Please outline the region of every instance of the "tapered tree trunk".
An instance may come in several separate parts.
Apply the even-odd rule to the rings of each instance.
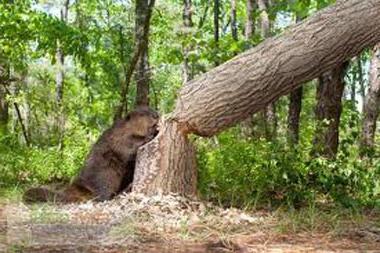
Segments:
[[[7,85],[7,82],[9,78],[9,68],[6,63],[5,61],[7,61],[4,59],[0,59],[0,135],[6,134],[8,127],[7,127],[9,119],[9,108],[8,103],[6,99],[6,92],[5,85]]]
[[[315,114],[317,122],[317,126],[315,134],[313,151],[314,155],[321,156],[328,158],[334,158],[337,154],[339,142],[339,129],[340,117],[342,110],[342,99],[344,88],[344,77],[347,64],[341,64],[320,76],[317,88],[317,104],[315,110]]]
[[[255,15],[254,17],[255,6],[256,0],[247,0],[246,5],[246,12],[247,18],[245,26],[245,38],[246,40],[250,40],[254,34],[255,32]]]
[[[64,147],[63,143],[64,143],[65,117],[63,107],[63,101],[64,87],[65,77],[64,62],[65,58],[64,54],[63,49],[59,40],[58,41],[58,46],[56,54],[57,71],[56,76],[56,100],[58,111],[56,122],[56,128],[58,132],[58,146],[61,151]],[[62,22],[67,22],[68,16],[69,4],[70,0],[65,0],[61,9],[61,14],[60,18]]]
[[[230,26],[231,24],[231,30],[232,38],[236,41],[238,41],[238,34],[237,17],[237,11],[236,0],[231,0],[231,21]]]
[[[266,139],[269,141],[274,140],[272,139],[276,137],[277,129],[277,123],[276,106],[275,102],[271,102],[264,110],[263,113],[264,127],[264,131]],[[268,10],[269,4],[268,0],[258,0],[258,8],[260,12],[261,35],[265,39],[270,37],[271,35],[271,24],[270,22]]]
[[[372,46],[380,40],[380,34],[377,30],[380,26],[380,0],[349,0],[339,2],[335,5],[319,12],[301,23],[287,30],[283,35],[267,40],[260,45],[242,54],[187,83],[180,91],[174,111],[168,115],[160,126],[160,133],[157,139],[147,145],[139,151],[136,169],[136,179],[133,185],[133,191],[142,192],[149,194],[176,192],[180,194],[195,193],[195,178],[196,172],[194,152],[186,136],[191,133],[203,136],[211,136],[241,121],[254,113],[263,109],[270,103],[300,86],[301,84],[313,79],[342,64],[362,51],[366,47]]]
[[[193,23],[192,18],[192,1],[190,0],[184,0],[183,3],[183,19],[184,31],[186,36],[191,36],[192,32]],[[192,67],[189,61],[189,53],[191,49],[190,45],[186,44],[183,48],[183,58],[184,56],[183,65],[183,83],[185,83],[193,79]]]
[[[136,14],[135,40],[135,44],[133,53],[129,62],[128,68],[125,66],[124,73],[124,80],[121,84],[120,95],[120,102],[116,110],[114,118],[115,120],[123,117],[127,113],[128,109],[128,100],[127,98],[131,81],[132,75],[135,70],[141,54],[147,51],[147,43],[149,39],[150,21],[155,2],[155,0],[137,0],[136,3],[135,16]]]
[[[140,56],[140,58],[137,65],[137,70],[135,75],[137,88],[136,95],[136,106],[149,106],[149,93],[150,75],[149,64],[148,51],[148,47],[146,47],[146,49]]]
[[[136,30],[136,34],[137,44],[144,44],[140,53],[135,76],[137,88],[136,97],[136,106],[149,106],[149,85],[150,81],[149,58],[149,26],[148,27],[146,36],[141,36],[144,35],[138,31],[144,31],[144,25],[148,16],[150,16],[151,8],[149,5],[149,0],[142,1],[137,1],[136,8],[136,24],[135,28]],[[149,24],[151,23],[148,21]]]
[[[361,148],[364,154],[373,150],[374,149],[374,145],[376,129],[376,123],[379,115],[380,109],[380,43],[374,49],[370,67],[369,83],[369,87],[365,101],[364,106],[363,114],[364,114],[362,129]]]
[[[290,92],[289,99],[288,122],[288,136],[289,144],[293,146],[298,144],[299,140],[300,117],[302,106],[303,88],[302,86]],[[302,19],[298,14],[296,17],[296,23],[298,23],[302,21]]]
[[[255,32],[255,18],[254,13],[256,5],[256,0],[247,0],[246,5],[246,13],[247,19],[245,25],[245,40],[247,41],[251,40]],[[243,137],[246,138],[252,137],[254,133],[253,128],[254,128],[253,119],[255,117],[248,117],[241,122],[241,132]]]
[[[288,121],[288,137],[290,145],[294,145],[298,144],[299,140],[300,117],[302,107],[303,87],[299,87],[291,92],[289,96],[289,100]]]
[[[214,33],[215,51],[215,56],[214,54],[215,60],[214,59],[215,66],[216,66],[220,65],[219,64],[218,56],[217,56],[219,49],[219,19],[220,11],[219,0],[214,0]]]

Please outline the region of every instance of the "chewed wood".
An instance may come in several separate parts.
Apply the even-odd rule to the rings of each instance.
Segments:
[[[133,186],[131,191],[149,194],[155,194],[180,193],[184,195],[191,196],[196,195],[196,188],[197,174],[195,156],[195,151],[193,146],[185,136],[179,131],[178,126],[175,122],[168,122],[163,119],[160,123],[160,133],[155,139],[142,147],[138,151]]]

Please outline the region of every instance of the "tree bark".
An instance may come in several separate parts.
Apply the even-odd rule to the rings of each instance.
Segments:
[[[237,123],[250,115],[263,109],[270,103],[282,96],[299,87],[304,83],[315,78],[341,64],[361,52],[364,48],[372,46],[380,40],[380,34],[377,29],[380,25],[380,0],[348,0],[322,10],[299,24],[287,30],[283,35],[268,39],[258,46],[245,52],[191,81],[186,84],[180,91],[174,111],[169,115],[160,130],[159,141],[159,148],[153,149],[141,149],[137,164],[136,173],[141,176],[134,184],[134,189],[150,194],[158,191],[154,189],[160,189],[164,192],[172,191],[185,194],[186,186],[167,188],[171,185],[187,184],[189,177],[184,175],[193,175],[196,168],[193,162],[194,154],[174,148],[179,141],[182,147],[188,147],[187,135],[193,133],[202,136],[211,136]],[[154,186],[142,183],[158,174],[170,175],[163,180],[154,180]],[[144,168],[143,163],[151,163],[148,167]]]
[[[9,105],[6,99],[6,86],[8,81],[10,77],[9,72],[9,67],[5,59],[0,59],[0,134],[2,135],[7,133],[9,118]]]
[[[63,107],[63,97],[65,77],[64,62],[65,58],[63,50],[60,42],[58,39],[58,46],[56,54],[57,69],[56,78],[56,100],[58,111],[56,122],[56,128],[58,132],[58,147],[61,151],[64,147],[64,139],[65,121],[65,117]],[[65,0],[61,9],[60,18],[62,22],[67,22],[69,5],[69,0]]]
[[[9,119],[9,114],[8,110],[9,110],[8,106],[8,102],[6,100],[6,93],[3,84],[0,84],[0,133],[1,135],[5,135],[7,131],[7,127]]]
[[[255,0],[247,0],[246,5],[246,12],[247,18],[245,26],[245,38],[246,40],[250,40],[254,34],[255,32],[255,18],[254,14],[255,8]]]
[[[246,14],[247,18],[245,26],[245,40],[247,41],[251,40],[255,32],[255,18],[254,13],[256,5],[256,0],[247,0],[246,5]],[[241,123],[241,133],[244,139],[245,138],[249,138],[253,136],[254,134],[254,126],[253,122],[254,116],[244,119]]]
[[[137,44],[143,44],[142,50],[139,56],[139,59],[137,64],[137,68],[135,76],[137,88],[136,97],[136,106],[149,106],[149,87],[150,81],[149,58],[149,34],[150,20],[146,20],[151,14],[151,8],[149,5],[149,0],[143,1],[137,1],[136,8],[136,32]],[[139,31],[144,31],[144,26],[145,22],[148,22],[148,26],[146,32],[146,36],[141,36],[144,34],[140,34]]]
[[[219,47],[219,19],[220,11],[219,0],[214,0],[214,34],[215,50],[215,55],[214,53],[215,60],[214,62],[216,67],[217,66],[219,65],[218,55]]]
[[[237,19],[236,0],[231,0],[231,30],[232,38],[236,41],[238,41],[238,32]]]
[[[114,118],[116,120],[121,118],[127,113],[128,109],[127,102],[128,104],[127,98],[130,84],[132,76],[137,64],[141,54],[145,51],[148,45],[143,42],[147,42],[149,38],[150,22],[151,17],[155,1],[156,0],[137,0],[136,3],[135,16],[136,14],[135,43],[134,50],[128,67],[125,72],[124,76],[124,80],[121,85],[120,96],[120,101],[119,105],[116,110]]]
[[[271,102],[264,110],[263,113],[264,127],[264,131],[266,139],[269,141],[273,140],[276,136],[277,130],[277,123],[276,106],[275,102]],[[269,38],[271,35],[271,25],[268,12],[269,4],[268,0],[258,0],[258,8],[260,12],[260,17],[261,35],[263,39]]]
[[[315,114],[317,122],[317,129],[316,127],[313,149],[313,155],[322,156],[330,159],[335,158],[338,150],[339,140],[339,129],[340,117],[342,110],[342,98],[345,84],[344,81],[344,77],[347,64],[340,64],[335,68],[327,72],[320,76],[317,89],[317,104],[315,110]]]
[[[369,86],[366,98],[364,104],[364,116],[362,128],[361,149],[364,154],[373,151],[375,142],[376,125],[377,119],[379,115],[380,109],[380,43],[374,49],[370,67]]]
[[[290,92],[289,99],[288,121],[288,141],[291,146],[297,145],[299,142],[299,135],[300,117],[302,106],[303,88],[302,86]],[[302,22],[302,18],[298,15],[296,15],[296,23]]]
[[[300,115],[302,107],[303,88],[302,86],[292,91],[289,96],[289,100],[288,121],[288,135],[289,143],[292,145],[297,145],[299,141],[299,133],[300,119]]]
[[[193,24],[192,17],[192,1],[190,0],[184,0],[183,3],[183,20],[184,30],[186,37],[187,37],[191,36]],[[191,49],[191,45],[190,47],[186,42],[186,44],[183,48],[183,58],[184,56],[183,63],[183,83],[185,83],[193,79],[192,67],[189,61],[189,53]]]

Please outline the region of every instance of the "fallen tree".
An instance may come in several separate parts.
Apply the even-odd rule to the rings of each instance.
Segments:
[[[152,142],[139,150],[133,186],[133,191],[151,194],[175,192],[186,195],[196,195],[196,174],[195,151],[188,139],[188,135],[192,133],[202,136],[211,136],[235,124],[263,108],[280,97],[287,94],[304,83],[315,78],[348,60],[366,48],[375,45],[380,39],[380,0],[346,0],[338,3],[317,13],[308,19],[292,27],[280,36],[268,39],[258,46],[242,54],[185,84],[179,94],[176,106],[173,112],[162,120],[158,137]]]

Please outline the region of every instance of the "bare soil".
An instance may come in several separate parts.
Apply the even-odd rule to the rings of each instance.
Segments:
[[[229,252],[295,252],[380,252],[380,222],[378,213],[371,212],[359,219],[338,217],[335,213],[330,220],[318,213],[311,219],[315,219],[312,227],[308,225],[309,219],[299,220],[275,213],[260,211],[250,212],[232,208],[224,209],[210,204],[175,196],[158,196],[149,198],[141,195],[124,195],[113,201],[98,203],[89,202],[75,205],[39,205],[27,206],[21,203],[5,203],[0,206],[0,252],[133,252],[156,253],[176,252],[180,253]]]

